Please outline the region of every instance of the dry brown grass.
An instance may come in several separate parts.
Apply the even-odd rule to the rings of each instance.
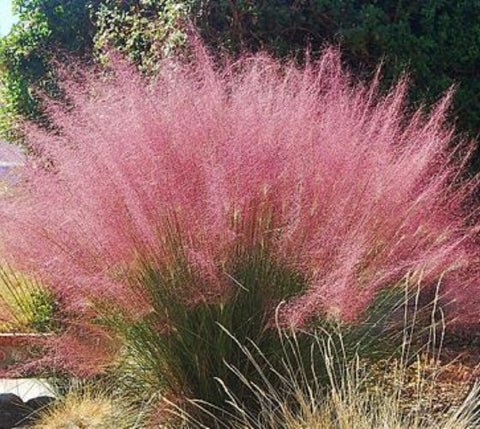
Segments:
[[[95,394],[88,392],[75,392],[68,394],[55,405],[44,413],[35,427],[37,429],[131,429],[136,427],[133,413],[127,408],[121,402],[103,394]]]
[[[475,415],[480,389],[479,385],[469,385],[463,382],[442,381],[440,374],[447,369],[433,361],[420,358],[412,364],[402,367],[395,362],[365,375],[365,370],[354,365],[351,372],[347,372],[341,381],[333,379],[329,394],[325,399],[310,398],[303,392],[299,392],[298,402],[300,406],[295,413],[287,406],[282,407],[281,415],[273,419],[265,428],[279,428],[283,426],[279,424],[282,419],[287,429],[395,429],[472,429],[478,427],[478,420]]]

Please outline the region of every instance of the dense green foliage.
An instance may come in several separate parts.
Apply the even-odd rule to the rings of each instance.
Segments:
[[[13,331],[19,331],[41,333],[50,332],[58,327],[57,319],[59,307],[55,296],[35,279],[20,275],[9,267],[1,265],[0,268],[0,306],[5,312],[6,319],[1,321],[3,324],[2,329]]]
[[[175,1],[165,0],[14,0],[20,21],[0,45],[1,81],[3,85],[0,130],[4,137],[12,139],[13,125],[18,118],[31,118],[45,122],[31,88],[39,88],[51,95],[58,95],[52,68],[48,65],[54,54],[74,53],[87,58],[102,58],[101,54],[106,47],[114,47],[124,53],[144,71],[154,72],[159,58],[185,44],[189,21],[196,26],[209,46],[234,51],[266,49],[282,56],[297,54],[300,59],[307,45],[315,55],[327,42],[340,44],[350,67],[361,77],[370,76],[381,60],[384,65],[385,85],[391,84],[405,69],[411,73],[411,101],[432,101],[453,84],[457,85],[453,115],[462,129],[476,137],[480,128],[480,2],[469,0],[431,0],[425,1],[403,0],[279,0],[241,1],[221,0],[213,2],[194,0]]]
[[[95,11],[95,21],[97,28],[94,41],[96,54],[102,59],[102,53],[106,47],[112,47],[122,52],[144,72],[156,72],[158,65],[158,60],[185,45],[188,16],[192,1],[130,0],[125,1],[111,0],[104,0]]]
[[[8,36],[0,40],[0,82],[2,87],[0,110],[0,131],[4,137],[11,140],[18,137],[15,125],[19,119],[28,118],[45,125],[49,123],[40,106],[39,98],[35,91],[55,97],[59,97],[59,89],[56,84],[55,72],[50,63],[53,58],[65,63],[68,54],[74,54],[84,58],[91,58],[91,52],[94,29],[90,16],[90,12],[97,2],[96,0],[14,0],[14,7],[20,22],[15,25]]]

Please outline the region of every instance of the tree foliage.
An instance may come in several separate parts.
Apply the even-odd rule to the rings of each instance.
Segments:
[[[73,54],[83,58],[91,58],[92,42],[95,31],[91,18],[91,11],[97,4],[98,0],[14,0],[14,8],[19,18],[19,22],[13,28],[9,35],[0,40],[0,77],[1,93],[0,116],[0,132],[10,140],[18,138],[16,124],[18,120],[27,118],[44,125],[48,124],[48,118],[41,108],[38,91],[57,98],[60,94],[56,81],[55,72],[50,63],[55,58],[60,61],[67,61],[67,54]]]

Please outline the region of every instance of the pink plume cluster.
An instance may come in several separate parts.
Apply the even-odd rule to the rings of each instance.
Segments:
[[[442,278],[442,290],[457,302],[462,322],[478,321],[480,289],[476,226],[472,221],[468,200],[475,183],[458,181],[466,153],[452,145],[453,129],[444,124],[451,94],[447,94],[428,114],[420,110],[409,113],[406,107],[407,81],[401,80],[387,95],[380,95],[377,79],[368,84],[355,83],[342,68],[338,50],[328,48],[319,59],[301,67],[279,62],[264,55],[250,56],[217,68],[203,51],[191,62],[166,61],[154,83],[148,83],[121,62],[112,64],[115,76],[84,76],[84,81],[65,84],[73,105],[67,110],[51,104],[58,132],[50,134],[30,128],[29,141],[35,150],[14,193],[1,203],[2,239],[7,254],[16,266],[39,276],[57,292],[72,311],[85,311],[92,297],[116,300],[134,306],[120,274],[141,255],[149,255],[165,267],[172,263],[172,241],[194,269],[202,274],[205,285],[185,285],[181,298],[195,302],[220,296],[228,285],[225,280],[239,253],[267,245],[271,258],[303,273],[308,281],[308,290],[288,303],[286,313],[292,323],[300,324],[312,316],[333,315],[349,321],[359,317],[380,289],[393,286],[409,275],[421,279],[427,288]]]

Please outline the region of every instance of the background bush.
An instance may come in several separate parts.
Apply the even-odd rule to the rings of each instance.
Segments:
[[[345,59],[359,77],[371,76],[380,60],[384,62],[384,79],[386,88],[406,69],[411,73],[410,100],[416,103],[435,100],[452,84],[458,85],[451,117],[457,119],[459,128],[477,137],[480,127],[480,81],[477,76],[480,65],[480,2],[467,0],[454,1],[434,0],[420,2],[413,0],[366,1],[362,0],[301,0],[235,1],[223,0],[212,2],[189,0],[182,1],[98,0],[65,1],[57,0],[15,0],[21,20],[0,46],[1,79],[4,85],[1,129],[4,136],[12,138],[12,125],[20,118],[35,118],[45,122],[32,88],[39,87],[54,95],[56,90],[54,72],[47,62],[54,56],[68,51],[90,59],[101,54],[106,45],[117,47],[145,71],[155,72],[159,58],[184,44],[189,20],[196,25],[205,41],[212,47],[234,51],[266,49],[280,56],[297,54],[300,59],[306,46],[310,46],[315,55],[327,41],[340,44]]]
[[[460,126],[476,135],[480,130],[480,81],[477,76],[480,65],[480,2],[465,0],[455,1],[433,0],[420,2],[413,0],[402,1],[394,0],[379,1],[349,0],[338,1],[324,0],[307,1],[303,0],[243,1],[235,2],[225,1],[194,3],[194,11],[200,17],[196,20],[206,40],[214,46],[223,45],[230,50],[253,49],[268,49],[282,56],[297,52],[301,54],[308,44],[315,53],[326,42],[339,43],[350,66],[358,73],[362,74],[374,71],[379,61],[383,59],[386,83],[390,83],[407,69],[412,75],[411,99],[416,102],[435,99],[452,84],[459,84],[455,100],[454,115],[458,117]]]
[[[92,59],[92,47],[95,28],[90,17],[92,11],[99,2],[95,0],[12,0],[19,19],[8,36],[0,39],[0,133],[6,140],[21,141],[22,134],[17,122],[25,119],[32,120],[43,126],[49,127],[48,115],[41,107],[40,94],[61,98],[61,93],[57,83],[57,76],[51,62],[55,58],[63,63],[67,62],[68,55],[76,55],[88,61]]]

